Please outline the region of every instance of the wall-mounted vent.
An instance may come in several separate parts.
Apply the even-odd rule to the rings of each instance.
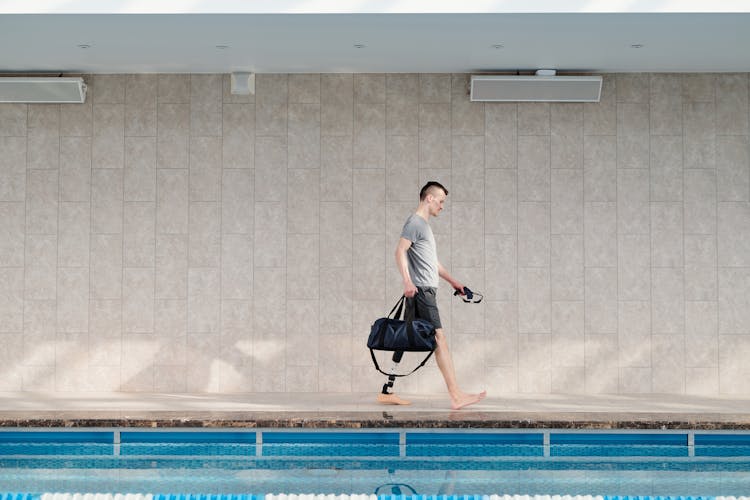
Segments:
[[[0,77],[0,102],[5,103],[81,103],[85,102],[87,86],[81,77]]]
[[[600,100],[602,81],[602,76],[532,76],[510,75],[471,75],[471,101],[501,102],[596,102]]]

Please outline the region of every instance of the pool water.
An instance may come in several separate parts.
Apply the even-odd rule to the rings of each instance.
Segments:
[[[58,492],[81,493],[227,494],[274,494],[486,495],[719,496],[741,496],[750,494],[750,434],[710,432],[582,432],[560,431],[519,432],[506,430],[449,432],[412,430],[303,432],[267,430],[231,431],[139,431],[117,429],[96,431],[0,431],[0,494]]]

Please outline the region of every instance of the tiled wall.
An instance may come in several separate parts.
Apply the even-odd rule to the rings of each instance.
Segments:
[[[491,393],[750,393],[750,169],[748,75],[631,74],[606,77],[600,104],[479,104],[467,100],[467,75],[335,75],[258,75],[256,96],[231,96],[227,75],[98,75],[88,78],[91,93],[85,105],[0,105],[0,390],[91,391],[311,391],[376,392],[381,385],[364,345],[372,321],[386,312],[402,291],[392,256],[403,220],[416,206],[418,189],[426,180],[437,179],[450,189],[446,211],[432,222],[442,263],[467,285],[486,294],[482,305],[464,305],[444,286],[438,298],[461,383],[468,389],[488,388]],[[401,392],[442,392],[440,372],[434,364],[397,384]]]

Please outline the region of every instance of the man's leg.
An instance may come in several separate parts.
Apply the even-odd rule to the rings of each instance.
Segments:
[[[394,374],[398,365],[403,357],[403,351],[395,351],[392,358],[391,374],[388,378],[387,382],[383,385],[381,393],[378,396],[378,402],[385,404],[406,405],[410,404],[410,401],[405,400],[390,392],[393,387],[396,378]]]
[[[442,328],[436,329],[436,341],[437,347],[435,351],[436,360],[439,368],[443,376],[450,395],[452,409],[459,409],[478,402],[486,396],[486,391],[476,394],[471,394],[461,391],[457,383],[453,361],[447,345],[447,340]]]

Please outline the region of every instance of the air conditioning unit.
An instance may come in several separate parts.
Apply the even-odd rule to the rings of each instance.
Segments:
[[[87,87],[83,79],[79,77],[0,77],[0,102],[5,103],[85,103]]]
[[[470,100],[484,102],[599,102],[601,94],[602,76],[586,76],[494,75],[472,75],[471,82]]]

